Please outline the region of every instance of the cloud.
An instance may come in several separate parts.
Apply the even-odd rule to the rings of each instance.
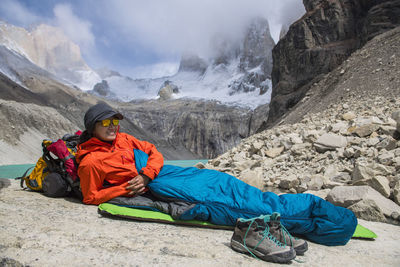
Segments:
[[[123,71],[128,74],[129,74],[131,78],[147,78],[162,77],[174,75],[178,71],[179,65],[177,62],[161,62],[159,63],[139,66],[131,69],[124,69]]]
[[[14,24],[26,27],[32,24],[36,23],[41,20],[41,18],[30,11],[24,6],[19,3],[19,2],[11,0],[2,0],[0,6],[0,15],[5,19]]]
[[[235,41],[241,40],[246,25],[250,19],[256,16],[268,17],[275,35],[278,36],[281,24],[286,24],[288,20],[294,21],[304,13],[304,8],[301,0],[283,0],[279,1],[253,0],[173,0],[165,1],[161,0],[141,1],[116,0],[114,1],[103,1],[105,15],[105,19],[121,30],[122,38],[132,43],[151,48],[161,54],[174,54],[184,51],[191,50],[202,56],[209,56],[212,51],[210,40],[216,36],[222,37],[228,40]],[[282,12],[287,13],[287,16],[281,16]]]
[[[92,24],[88,21],[82,19],[78,17],[74,14],[70,5],[66,4],[58,4],[53,8],[54,16],[54,22],[55,26],[62,28],[64,32],[72,41],[80,46],[84,53],[89,53],[93,48],[95,44],[95,37],[91,30]]]

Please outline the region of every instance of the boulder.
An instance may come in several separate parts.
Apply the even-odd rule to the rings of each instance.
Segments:
[[[330,133],[326,133],[321,136],[315,141],[314,146],[318,152],[323,153],[329,150],[336,150],[336,148],[345,147],[347,146],[347,141],[346,137]]]
[[[331,131],[335,133],[343,133],[343,134],[347,132],[348,127],[348,123],[343,121],[340,121],[332,125],[331,126]]]
[[[251,150],[250,150],[252,154],[255,154],[259,152],[265,145],[263,141],[256,141],[252,143],[251,146]]]
[[[382,150],[380,154],[379,154],[377,158],[378,162],[384,165],[388,166],[392,165],[393,162],[395,157],[393,152],[389,151],[389,152],[385,150]]]
[[[331,190],[332,189],[323,189],[321,190],[308,190],[303,193],[305,193],[314,195],[319,197],[323,199],[326,199],[327,196]]]
[[[345,184],[349,183],[351,180],[351,175],[347,172],[339,172],[333,176],[329,177],[329,179],[333,182]]]
[[[352,111],[348,112],[347,112],[342,115],[342,119],[348,121],[352,120],[357,116],[353,113],[355,112],[350,112]]]
[[[284,151],[284,147],[282,146],[278,147],[272,148],[266,151],[265,152],[266,155],[271,158],[274,158],[278,156]]]
[[[310,150],[311,146],[311,144],[307,143],[303,143],[301,144],[294,144],[290,149],[291,154],[295,156],[299,156],[305,153]]]
[[[375,147],[379,149],[384,149],[388,151],[395,149],[397,146],[397,142],[393,137],[389,136],[385,138],[377,144],[376,145]]]
[[[369,180],[376,176],[376,175],[387,176],[392,174],[390,167],[385,166],[381,164],[375,163],[370,163],[363,161],[358,161],[356,163],[352,173],[352,179],[354,183],[354,181],[363,180]]]
[[[396,121],[397,126],[396,127],[398,132],[400,132],[400,110],[396,111],[391,114],[391,118]]]
[[[389,198],[390,194],[390,190],[389,183],[388,179],[386,177],[377,175],[377,176],[370,177],[367,179],[358,180],[352,184],[357,186],[362,185],[368,185],[376,190],[380,193],[387,198]]]
[[[175,94],[179,93],[179,89],[178,86],[177,86],[170,81],[168,80],[166,80],[161,86],[158,92],[159,99],[162,100],[168,100],[173,98],[173,94]]]
[[[248,159],[246,160],[238,161],[234,161],[232,164],[232,166],[235,170],[240,172],[246,169],[252,169],[256,167],[260,167],[261,163],[260,162],[255,160]]]
[[[379,133],[383,134],[384,135],[392,136],[394,135],[396,131],[396,127],[383,125],[381,127],[380,125]]]
[[[282,178],[280,178],[279,187],[283,189],[290,190],[288,189],[296,188],[300,183],[296,175],[290,175]]]
[[[359,127],[356,127],[353,131],[357,136],[361,137],[365,137],[370,135],[374,132],[379,129],[379,126],[376,124],[374,124],[370,123],[372,124],[363,125]]]
[[[316,174],[318,175],[313,175],[311,176],[309,181],[307,182],[307,186],[308,190],[320,190],[324,185],[328,183],[328,182],[327,178],[322,175]]]
[[[197,168],[199,169],[202,169],[206,168],[204,163],[200,162],[197,163],[193,166]]]
[[[249,170],[251,169],[246,169],[240,173],[239,178],[246,183],[259,189],[262,190],[264,189],[264,181],[261,169]]]
[[[394,202],[398,204],[399,206],[400,204],[400,181],[398,180],[395,185],[393,189],[393,198]]]
[[[367,200],[362,200],[348,207],[348,209],[352,210],[356,216],[357,218],[372,221],[386,222],[387,220],[385,216],[382,211],[375,202],[376,201],[369,199],[365,199]]]
[[[375,202],[385,216],[390,217],[393,212],[397,212],[400,213],[400,206],[394,202],[388,199],[383,196],[378,192],[369,186],[337,186],[331,190],[326,199],[330,202],[335,205],[341,206],[346,208],[352,205],[357,203],[362,200],[371,200]]]

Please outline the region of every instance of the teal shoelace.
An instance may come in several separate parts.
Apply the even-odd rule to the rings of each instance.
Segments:
[[[265,224],[265,228],[263,232],[263,235],[261,239],[256,245],[253,249],[254,250],[267,238],[274,242],[277,246],[281,247],[285,247],[286,245],[277,240],[276,237],[271,234],[269,225],[267,224],[271,219],[271,215],[263,215],[265,216],[260,216],[255,218],[249,219],[240,219],[241,222],[250,222],[250,224],[246,231],[243,241],[244,246],[247,251],[255,258],[259,260],[260,260],[248,247],[246,243],[246,238],[248,234],[249,231],[254,223],[256,224],[256,229],[260,228],[264,227],[259,225],[256,221],[257,219],[261,219],[263,220]]]

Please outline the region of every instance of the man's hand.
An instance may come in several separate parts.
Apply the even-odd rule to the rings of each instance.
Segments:
[[[149,183],[150,179],[150,178],[143,174],[139,174],[139,175],[133,178],[128,182],[130,184],[125,188],[128,190],[130,190],[131,191],[127,194],[130,195],[140,195],[144,193],[146,185]]]

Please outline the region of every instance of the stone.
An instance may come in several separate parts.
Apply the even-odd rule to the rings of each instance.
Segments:
[[[390,175],[392,172],[390,168],[381,164],[364,162],[365,161],[358,161],[356,163],[352,173],[352,179],[353,181],[362,180],[367,180],[371,179],[375,176],[377,175],[386,176]]]
[[[395,158],[394,153],[390,152],[385,151],[387,150],[381,150],[384,151],[381,155],[380,153],[377,158],[378,162],[384,165],[386,165],[388,166],[392,164],[394,159]]]
[[[335,150],[336,148],[345,147],[347,146],[347,141],[346,137],[330,133],[326,133],[321,136],[315,141],[314,146],[318,152],[323,153],[329,150]]]
[[[308,190],[319,190],[328,182],[326,178],[322,175],[316,174],[318,175],[313,175],[311,176],[309,181],[307,182],[307,186]]]
[[[243,171],[242,171],[239,176],[238,178],[244,182],[261,190],[265,189],[264,188],[264,184],[262,172],[261,170],[251,170],[247,169]]]
[[[302,193],[308,190],[307,184],[306,183],[302,183],[300,180],[300,183],[296,188],[297,193]]]
[[[388,136],[378,143],[377,143],[375,147],[379,149],[384,149],[388,151],[395,149],[397,146],[397,142],[393,137],[389,136]]]
[[[272,148],[266,151],[265,153],[268,157],[273,158],[277,157],[278,156],[284,151],[284,147],[283,146],[279,146],[281,147]]]
[[[377,176],[370,177],[369,179],[358,180],[352,184],[357,186],[361,185],[369,185],[380,193],[387,198],[389,198],[390,194],[390,190],[389,181],[386,177],[377,175]]]
[[[265,142],[260,141],[256,141],[252,143],[251,146],[251,150],[252,154],[255,154],[263,148],[265,144],[263,143]]]
[[[353,132],[360,137],[365,137],[370,135],[378,129],[379,129],[379,126],[371,123],[372,124],[363,125],[359,127],[355,128]]]
[[[399,205],[400,205],[400,181],[398,180],[395,185],[393,189],[393,201]]]
[[[232,167],[236,170],[240,172],[246,169],[253,169],[254,167],[258,167],[260,166],[260,162],[255,160],[247,159],[248,160],[244,160],[236,162],[236,161],[232,163]]]
[[[372,137],[370,138],[369,138],[367,142],[368,146],[373,146],[377,145],[380,141],[381,140],[377,137]]]
[[[331,190],[332,189],[323,189],[321,190],[308,190],[303,193],[305,193],[314,195],[319,197],[323,199],[326,199],[327,196]]]
[[[280,179],[279,186],[280,188],[290,190],[288,189],[295,188],[299,185],[299,181],[296,175],[291,175],[284,177]]]
[[[375,116],[369,116],[367,117],[357,117],[354,121],[357,127],[358,126],[364,126],[372,124],[379,125],[385,124],[384,123],[382,120]]]
[[[166,80],[161,86],[159,90],[158,95],[160,100],[168,100],[173,98],[173,94],[175,94],[179,93],[179,89],[178,86],[177,86],[170,81],[168,80]]]
[[[396,121],[397,126],[396,127],[397,131],[400,132],[400,110],[396,111],[391,114],[391,118]]]
[[[290,140],[281,140],[280,144],[279,145],[284,147],[285,150],[290,150],[292,148],[293,144]]]
[[[338,173],[338,170],[336,166],[334,165],[330,165],[326,167],[324,174],[324,176],[328,178],[328,179],[332,179],[330,178],[334,176]]]
[[[366,200],[368,199],[373,200],[382,211],[384,215],[389,217],[393,212],[400,212],[400,206],[394,202],[388,199],[383,196],[378,192],[369,186],[337,186],[331,190],[326,199],[330,202],[335,205],[341,206],[346,208],[362,200]]]
[[[354,146],[353,147],[345,148],[344,153],[343,151],[343,156],[347,158],[356,158],[360,157],[361,153],[361,148]]]
[[[396,131],[396,127],[383,125],[381,127],[380,125],[379,133],[383,134],[384,135],[392,136],[394,135]]]
[[[362,200],[348,207],[351,211],[353,211],[357,218],[372,221],[387,222],[386,218],[384,214],[375,201],[370,199],[365,199],[367,200]]]
[[[233,158],[232,156],[233,161],[238,162],[243,160],[247,158],[246,154],[247,153],[243,151],[235,154],[234,154]]]
[[[204,163],[200,162],[197,163],[193,166],[199,169],[204,169],[205,167]]]
[[[394,212],[391,214],[391,218],[397,221],[400,221],[400,214],[396,212]]]
[[[400,157],[396,157],[395,159],[394,157],[393,163],[394,168],[395,166],[396,171],[398,171],[399,173],[400,169]]]
[[[331,131],[335,133],[346,133],[346,132],[348,128],[348,123],[343,121],[340,121],[336,123],[331,126]]]
[[[290,149],[291,154],[295,156],[299,156],[305,153],[310,150],[311,146],[312,145],[308,143],[304,143],[302,144],[294,144]]]
[[[299,134],[293,133],[289,134],[286,136],[289,137],[290,141],[294,144],[299,144],[303,143],[303,141]]]
[[[302,132],[302,136],[305,141],[311,143],[315,142],[321,134],[321,132],[317,130],[306,130]]]
[[[342,119],[348,121],[352,120],[357,116],[353,113],[355,112],[350,112],[352,111],[348,112],[347,112],[342,115]]]
[[[346,184],[350,182],[351,180],[351,175],[347,172],[338,172],[338,173],[330,178],[331,181],[339,183]]]

